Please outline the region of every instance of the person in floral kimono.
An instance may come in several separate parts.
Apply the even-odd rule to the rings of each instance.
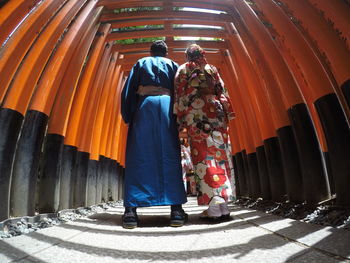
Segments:
[[[228,207],[228,203],[235,200],[235,191],[233,179],[231,175],[232,167],[231,155],[229,146],[228,125],[228,121],[235,117],[229,98],[217,69],[213,66],[207,63],[205,56],[205,52],[199,45],[193,44],[187,48],[186,52],[187,62],[179,67],[175,76],[174,112],[177,116],[178,130],[186,129],[191,150],[191,156],[194,167],[198,192],[197,199],[199,205],[209,205],[209,208],[200,215],[201,219],[220,220],[230,219],[230,213]]]

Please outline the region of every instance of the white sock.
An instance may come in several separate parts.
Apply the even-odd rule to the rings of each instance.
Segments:
[[[208,215],[211,217],[220,217],[222,215],[220,207],[220,205],[209,205],[208,211]]]
[[[221,212],[222,215],[225,215],[230,214],[229,207],[228,209],[228,205],[227,203],[223,203],[219,205]]]

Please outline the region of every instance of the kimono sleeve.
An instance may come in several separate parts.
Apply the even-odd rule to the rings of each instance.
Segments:
[[[121,94],[121,112],[123,120],[128,124],[132,122],[132,119],[135,112],[137,108],[137,90],[139,83],[139,70],[140,66],[137,62],[133,67],[129,74],[127,81],[126,81]]]
[[[174,97],[174,106],[173,110],[174,114],[176,114],[177,118],[177,122],[179,126],[179,130],[181,130],[182,129],[184,125],[187,107],[184,102],[186,99],[185,89],[187,85],[187,76],[185,70],[183,66],[180,66],[177,71],[175,77],[174,84],[175,82]]]
[[[221,103],[225,112],[226,116],[228,120],[231,120],[235,118],[235,113],[232,106],[231,101],[228,94],[227,89],[225,88],[223,80],[221,78],[219,73],[217,72],[216,80],[220,85],[222,88],[219,90],[221,91],[218,95]]]

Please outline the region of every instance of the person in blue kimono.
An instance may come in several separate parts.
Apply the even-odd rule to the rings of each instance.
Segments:
[[[182,204],[187,202],[186,194],[182,178],[181,155],[179,140],[176,124],[176,120],[173,114],[173,101],[174,79],[178,66],[175,62],[167,58],[167,45],[163,40],[157,40],[150,47],[150,56],[139,59],[130,72],[121,94],[121,112],[123,119],[128,125],[124,187],[124,203],[125,211],[121,221],[124,228],[134,228],[138,226],[137,207],[171,205],[170,225],[175,227],[183,225],[187,219],[187,215],[182,208]]]

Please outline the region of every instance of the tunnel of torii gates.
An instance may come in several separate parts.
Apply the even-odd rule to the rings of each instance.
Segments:
[[[206,50],[208,61],[218,68],[228,90],[237,116],[229,126],[238,197],[260,198],[280,202],[287,201],[314,205],[328,201],[340,206],[350,207],[350,135],[349,126],[350,110],[350,0],[336,0],[165,0],[13,0],[0,2],[0,102],[0,219],[60,211],[64,209],[89,206],[110,200],[122,200],[122,190],[127,128],[120,115],[120,93],[129,71],[137,59],[148,55],[150,43],[121,44],[118,40],[163,37],[169,46],[169,57],[180,64],[185,62],[184,50],[191,42],[182,37],[199,37],[197,42]],[[222,12],[206,12],[215,9]]]

